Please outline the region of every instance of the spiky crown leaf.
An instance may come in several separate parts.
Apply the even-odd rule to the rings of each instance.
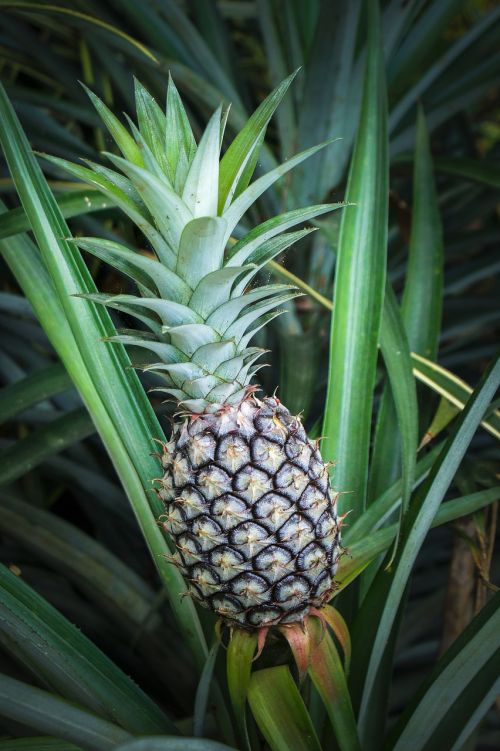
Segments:
[[[255,333],[279,313],[278,307],[298,294],[294,287],[275,284],[249,289],[249,283],[266,263],[310,232],[311,228],[286,233],[293,226],[340,207],[338,203],[311,206],[281,214],[260,224],[228,248],[231,235],[245,213],[266,189],[292,168],[331,142],[327,141],[302,152],[250,183],[270,119],[293,79],[293,75],[283,81],[257,109],[220,158],[227,113],[220,106],[211,117],[198,145],[175,85],[169,77],[166,115],[139,81],[135,82],[137,126],[128,118],[130,133],[95,94],[87,92],[123,156],[105,153],[115,170],[85,159],[86,167],[51,156],[45,157],[78,178],[97,187],[137,225],[154,251],[154,260],[114,241],[86,237],[77,239],[77,245],[135,280],[140,295],[86,295],[93,301],[130,314],[146,325],[150,332],[137,330],[116,336],[112,341],[146,348],[155,359],[146,367],[162,373],[167,383],[162,390],[174,396],[187,410],[198,412],[218,410],[222,404],[234,404],[241,401],[255,372],[261,367],[255,363],[264,351],[247,345]]]

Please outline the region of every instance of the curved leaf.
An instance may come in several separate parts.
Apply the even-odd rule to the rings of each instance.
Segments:
[[[89,710],[133,733],[167,732],[177,734],[177,729],[140,688],[116,666],[74,626],[9,570],[1,565],[0,570],[0,640],[7,649],[56,692],[68,700],[78,702]]]
[[[0,715],[16,721],[36,730],[73,742],[86,751],[113,751],[117,745],[130,738],[130,734],[116,725],[100,718],[81,708],[45,691],[14,679],[0,673]]]
[[[54,345],[89,409],[117,469],[170,598],[171,605],[201,669],[206,657],[206,644],[193,603],[178,595],[186,589],[181,574],[164,559],[169,547],[155,521],[162,511],[161,505],[150,492],[150,482],[159,472],[158,460],[151,455],[152,439],[164,437],[150,404],[123,348],[99,343],[102,338],[114,334],[115,330],[105,309],[70,296],[74,293],[95,293],[95,286],[83,261],[72,246],[61,238],[68,237],[69,231],[41,172],[30,150],[29,145],[4,91],[0,87],[0,110],[4,116],[0,137],[14,181],[40,247],[44,265],[29,243],[30,252],[18,254],[13,249],[26,248],[26,239],[16,238],[2,241],[10,250],[8,261],[42,323],[50,332]]]
[[[395,739],[390,747],[395,751],[405,751],[408,747],[424,748],[428,751],[440,751],[444,746],[451,747],[470,716],[495,686],[499,687],[498,668],[500,657],[500,593],[497,593],[471,622],[443,656],[421,688],[415,700],[408,706],[391,734]],[[474,682],[482,675],[486,679],[481,687]]]
[[[0,389],[0,424],[19,413],[34,405],[71,388],[72,382],[64,367],[60,364],[56,364],[39,369],[22,379]]]
[[[321,751],[321,747],[305,705],[287,666],[280,666],[254,672],[250,682],[248,697],[253,716],[270,747],[274,751]]]
[[[386,113],[387,106],[384,79],[384,63],[381,49],[378,3],[367,3],[368,48],[362,109],[355,149],[348,180],[346,201],[357,204],[342,214],[334,293],[334,306],[331,325],[329,376],[323,431],[322,455],[325,459],[336,463],[335,483],[338,490],[349,491],[349,497],[339,505],[348,504],[353,520],[359,517],[365,506],[373,394],[379,333],[385,284],[388,198],[388,167]]]
[[[500,358],[496,358],[491,365],[464,410],[457,419],[453,431],[433,467],[427,481],[422,487],[410,507],[401,536],[401,542],[391,570],[380,570],[358,613],[353,635],[353,664],[351,675],[363,684],[359,718],[360,732],[362,739],[366,730],[367,714],[388,639],[392,629],[414,562],[434,517],[489,403],[500,384]]]

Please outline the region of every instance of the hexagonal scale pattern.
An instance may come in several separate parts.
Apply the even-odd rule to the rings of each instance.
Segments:
[[[293,417],[276,398],[257,399],[253,395],[237,407],[228,407],[220,414],[204,414],[177,426],[161,457],[165,473],[157,491],[166,506],[161,522],[172,536],[177,548],[176,559],[194,598],[229,622],[252,628],[302,621],[312,607],[320,607],[330,596],[341,548],[334,493],[330,490],[327,469],[316,446],[307,437],[299,418]]]

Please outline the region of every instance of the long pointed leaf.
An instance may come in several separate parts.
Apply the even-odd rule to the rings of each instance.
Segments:
[[[413,564],[437,511],[486,409],[500,384],[500,358],[496,358],[484,376],[480,385],[476,390],[459,417],[444,449],[435,463],[428,479],[411,505],[405,522],[400,545],[391,571],[380,570],[358,614],[353,637],[354,643],[352,676],[357,675],[363,686],[359,716],[359,723],[362,741],[365,733],[369,707],[386,643],[393,626]],[[369,613],[368,621],[365,613]]]
[[[161,438],[162,432],[150,405],[123,349],[97,343],[104,337],[115,334],[114,328],[105,309],[70,296],[74,293],[95,293],[95,287],[81,258],[63,238],[68,237],[69,230],[34,158],[13,110],[2,87],[0,91],[0,108],[4,122],[0,137],[16,186],[38,242],[46,267],[51,273],[54,285],[42,299],[40,286],[45,274],[35,275],[33,262],[27,275],[24,265],[28,258],[16,259],[11,256],[10,263],[16,266],[41,321],[47,318],[46,300],[56,292],[61,307],[56,314],[59,326],[69,324],[71,328],[71,341],[61,337],[61,357],[79,389],[118,470],[161,576],[170,594],[172,607],[201,667],[205,661],[206,645],[193,604],[185,598],[181,601],[179,594],[185,587],[179,573],[163,557],[167,549],[166,542],[154,518],[161,514],[161,505],[150,495],[150,482],[159,472],[157,460],[150,454],[153,438]]]
[[[294,73],[283,81],[279,85],[261,104],[253,114],[229,146],[220,163],[219,194],[218,212],[222,213],[230,204],[237,187],[242,191],[248,185],[240,185],[240,179],[254,148],[258,145],[272,116],[286,92],[296,74]]]
[[[446,745],[450,747],[473,712],[492,688],[500,686],[498,667],[500,663],[500,593],[497,593],[456,640],[437,665],[419,691],[417,699],[410,704],[391,734],[397,740],[390,746],[395,751],[403,751],[411,745],[431,751],[438,751]],[[483,672],[486,680],[482,685],[476,685]]]
[[[111,751],[131,737],[129,733],[115,725],[96,716],[76,705],[65,701],[57,696],[4,675],[0,673],[0,715],[21,723],[35,730],[41,731],[75,743],[87,751]]]
[[[1,630],[0,639],[6,648],[38,675],[48,685],[66,699],[80,703],[91,711],[133,733],[167,732],[177,734],[175,726],[141,690],[73,625],[5,567],[0,567],[0,596]]]
[[[368,51],[361,119],[347,189],[347,201],[357,204],[343,213],[334,288],[334,307],[331,326],[329,379],[325,415],[322,433],[325,437],[321,447],[324,458],[336,462],[335,481],[338,490],[349,491],[340,504],[351,510],[353,521],[361,514],[365,506],[373,392],[379,332],[385,284],[388,195],[388,166],[386,120],[386,100],[377,3],[368,3]]]
[[[281,666],[257,671],[252,676],[249,689],[249,702],[254,716],[272,751],[288,751],[292,748],[296,751],[320,751],[321,747],[306,708],[287,666]]]

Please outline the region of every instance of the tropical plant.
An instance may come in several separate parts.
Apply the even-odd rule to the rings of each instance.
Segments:
[[[6,334],[0,412],[9,429],[1,462],[3,555],[0,638],[9,662],[0,681],[0,711],[7,735],[0,749],[274,749],[459,749],[473,740],[498,691],[499,599],[490,580],[498,484],[492,452],[500,427],[495,393],[500,380],[500,365],[491,334],[495,322],[492,242],[497,235],[492,186],[498,185],[498,167],[468,158],[460,121],[467,114],[471,133],[483,120],[470,109],[487,91],[499,65],[498,56],[474,65],[494,43],[496,10],[442,38],[461,3],[383,3],[337,7],[329,3],[193,3],[137,4],[132,1],[100,7],[7,2],[8,91],[34,145],[48,153],[46,181],[5,90],[1,89],[2,145],[20,208],[1,207],[0,245],[7,273],[0,302]],[[463,603],[470,612],[445,619],[441,656],[436,660],[436,602],[441,599],[448,559],[446,532],[430,529],[455,521],[459,533],[451,557],[447,603]],[[97,120],[75,84],[81,62],[85,79],[110,105],[112,87],[138,119],[127,128],[93,92]],[[257,401],[250,383],[263,348],[278,344],[280,357],[261,381],[272,398]],[[263,50],[252,41],[258,23],[275,88],[247,120],[252,101],[259,97]],[[177,408],[155,395],[165,389],[191,417],[166,440],[162,429]],[[332,493],[317,448],[280,400],[302,415],[332,471]],[[472,560],[465,587],[475,587],[475,603],[462,592],[453,567]],[[28,47],[42,28],[48,39],[36,71]],[[101,163],[102,122],[114,141],[107,156],[120,173]],[[430,151],[429,125],[440,138],[437,180]],[[165,71],[168,66],[190,103],[187,113]],[[251,54],[246,76],[234,63],[242,46]],[[199,126],[222,97],[234,104],[215,111],[205,129]],[[220,628],[212,612],[197,609],[194,599],[210,606],[231,629]],[[274,151],[263,140],[275,110]],[[330,347],[323,347],[325,322],[332,306]],[[346,519],[339,562],[339,519],[333,501]],[[262,331],[277,304],[286,313]],[[320,150],[316,143],[339,135],[345,139]],[[158,102],[167,88],[167,117]],[[130,77],[130,62],[147,88]],[[451,368],[478,384],[474,391]],[[304,221],[314,226],[281,234]]]

